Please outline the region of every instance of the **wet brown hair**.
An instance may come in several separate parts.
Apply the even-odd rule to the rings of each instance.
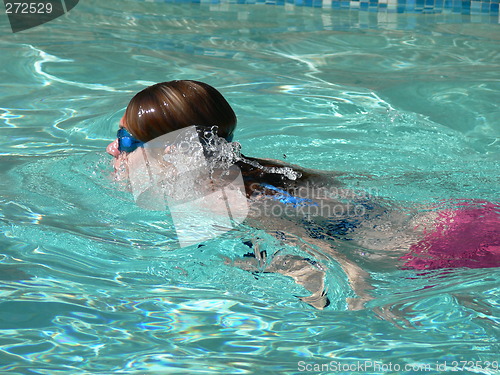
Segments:
[[[227,139],[231,137],[236,126],[237,120],[234,112],[229,104],[219,91],[207,84],[202,82],[189,80],[177,80],[157,84],[150,86],[136,94],[128,104],[125,114],[125,124],[128,131],[137,139],[146,142],[172,131],[193,125],[218,126],[218,135]]]

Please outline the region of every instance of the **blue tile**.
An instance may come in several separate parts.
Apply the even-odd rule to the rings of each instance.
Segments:
[[[459,14],[468,15],[472,14],[490,16],[499,14],[499,0],[397,0],[397,4],[396,8],[388,6],[386,2],[382,3],[378,0],[332,0],[331,4],[331,8],[336,9],[358,9],[364,11],[375,12],[380,11],[384,12],[411,13],[418,14],[422,13],[431,14]],[[155,1],[169,3],[173,2],[180,3],[193,3],[216,4],[224,3],[251,4],[262,4],[275,5],[294,4],[298,6],[303,6],[319,8],[323,7],[324,0],[157,0]]]

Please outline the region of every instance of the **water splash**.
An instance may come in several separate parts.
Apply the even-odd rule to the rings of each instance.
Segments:
[[[266,173],[280,174],[291,180],[295,180],[301,177],[301,173],[294,170],[290,167],[269,167],[263,166],[257,161],[248,159],[241,154],[241,144],[237,142],[229,142],[223,138],[219,137],[217,134],[218,126],[214,126],[208,129],[204,129],[202,134],[204,141],[205,154],[207,158],[208,165],[211,171],[218,169],[229,170],[230,167],[238,162],[242,162],[261,170]]]

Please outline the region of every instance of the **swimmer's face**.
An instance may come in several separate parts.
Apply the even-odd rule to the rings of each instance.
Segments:
[[[129,153],[135,151],[138,147],[142,147],[145,143],[141,141],[132,136],[124,125],[124,121],[121,119],[121,125],[117,133],[117,138],[118,152],[125,152]],[[113,155],[116,155],[116,141],[110,147],[110,151]]]
[[[119,149],[119,142],[117,137],[115,140],[108,145],[106,149],[107,153],[114,157],[113,165],[115,172],[114,178],[117,180],[123,180],[127,179],[128,152],[121,152]],[[120,119],[119,128],[126,128],[125,115]]]

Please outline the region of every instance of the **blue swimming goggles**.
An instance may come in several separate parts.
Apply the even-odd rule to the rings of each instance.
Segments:
[[[118,144],[118,150],[121,152],[132,152],[138,148],[143,146],[144,142],[138,140],[131,135],[126,129],[122,127],[118,130],[117,134]]]
[[[126,129],[122,127],[118,130],[117,134],[118,144],[118,150],[121,152],[132,152],[138,148],[143,146],[145,143],[133,137]],[[226,138],[227,142],[232,142],[233,134]]]

